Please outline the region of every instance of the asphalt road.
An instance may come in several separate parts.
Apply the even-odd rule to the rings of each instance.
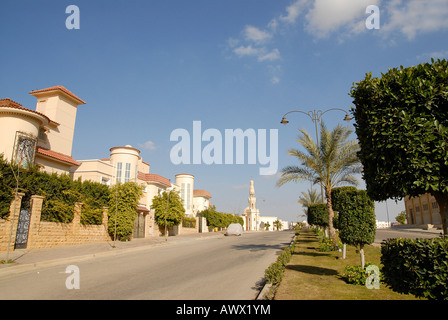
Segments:
[[[375,240],[374,244],[380,245],[382,241],[391,238],[409,238],[413,239],[418,238],[432,238],[439,237],[440,230],[431,232],[426,231],[419,229],[396,229],[393,228],[389,229],[377,229],[376,231]]]
[[[54,299],[58,300],[81,299],[100,299],[191,300],[250,300],[255,298],[259,292],[265,269],[275,260],[277,256],[292,240],[294,232],[286,231],[283,232],[270,232],[246,233],[240,237],[222,237],[171,243],[125,254],[93,258],[86,261],[70,262],[75,266],[66,273],[68,265],[61,264],[57,266],[36,268],[22,273],[0,278],[0,299]]]

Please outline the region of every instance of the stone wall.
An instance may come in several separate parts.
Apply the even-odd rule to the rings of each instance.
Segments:
[[[36,195],[31,197],[31,207],[30,211],[31,215],[30,219],[27,246],[26,249],[45,248],[59,246],[83,244],[95,242],[103,242],[111,240],[107,230],[108,218],[108,210],[104,207],[103,214],[103,220],[101,225],[84,225],[80,223],[82,208],[82,203],[75,203],[74,216],[72,223],[58,223],[41,221],[41,211],[44,198]],[[15,241],[20,210],[22,198],[25,194],[19,193],[13,201],[10,208],[10,215],[5,219],[0,219],[0,251],[8,251],[8,245],[10,251],[14,250]]]

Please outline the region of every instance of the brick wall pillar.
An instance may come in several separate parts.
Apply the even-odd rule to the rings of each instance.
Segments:
[[[13,195],[15,196],[10,206],[10,214],[8,218],[7,217],[7,222],[5,230],[6,232],[4,244],[1,246],[4,251],[10,251],[14,250],[16,234],[22,199],[25,194],[20,192]]]
[[[38,237],[39,227],[40,229],[41,214],[44,197],[37,195],[33,195],[31,198],[31,213],[29,230],[28,237],[27,248],[32,248],[34,245]]]

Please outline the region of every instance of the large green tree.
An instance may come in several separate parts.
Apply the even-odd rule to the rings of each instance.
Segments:
[[[166,227],[168,228],[179,225],[184,217],[185,213],[185,209],[183,205],[183,202],[178,192],[174,191],[167,192],[165,190],[163,193],[158,195],[154,197],[152,202],[152,206],[155,210],[155,220],[156,224],[160,227]]]
[[[365,79],[353,85],[350,94],[353,99],[354,109],[352,110],[356,121],[355,126],[361,149],[358,155],[363,165],[363,175],[369,196],[374,200],[381,201],[391,198],[400,200],[407,195],[416,196],[430,192],[436,199],[439,205],[444,234],[447,235],[448,215],[448,62],[444,60],[433,61],[407,68],[394,68],[379,77],[373,77],[371,73],[366,74]]]
[[[130,240],[134,229],[139,200],[143,194],[142,187],[134,182],[129,182],[122,184],[117,184],[112,187],[110,193],[108,227],[109,233],[114,239],[125,240]]]
[[[297,182],[303,180],[311,181],[314,183],[322,184],[325,192],[328,217],[328,221],[329,235],[332,240],[336,240],[336,235],[333,223],[334,212],[332,205],[331,192],[333,188],[341,184],[345,183],[353,185],[357,185],[357,180],[353,174],[360,173],[359,159],[356,154],[359,149],[358,144],[356,140],[349,140],[350,135],[353,131],[347,127],[343,127],[339,124],[330,132],[321,121],[321,126],[320,145],[317,145],[309,133],[305,130],[300,130],[300,134],[297,141],[305,150],[289,149],[288,154],[297,158],[301,166],[288,166],[282,169],[282,174],[277,183],[277,187],[289,182]]]

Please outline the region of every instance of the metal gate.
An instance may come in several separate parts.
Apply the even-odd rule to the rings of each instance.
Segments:
[[[22,206],[19,216],[16,234],[14,249],[26,249],[27,247],[28,235],[29,231],[31,214],[30,214],[28,206]]]
[[[135,225],[134,229],[133,238],[144,238],[145,232],[145,215],[142,213],[138,213],[138,214],[135,221]]]
[[[203,227],[203,222],[202,215],[200,214],[198,214],[198,227],[199,233],[202,233]]]

